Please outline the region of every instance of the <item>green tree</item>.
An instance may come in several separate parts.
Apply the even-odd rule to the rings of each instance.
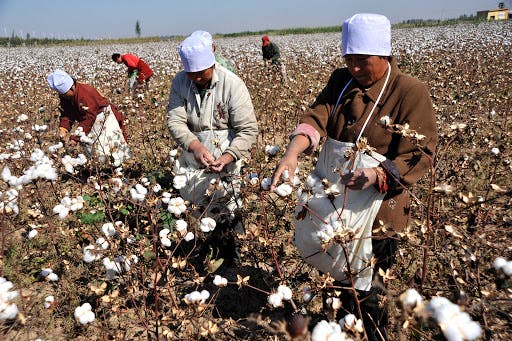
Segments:
[[[141,33],[141,29],[138,19],[136,22],[135,28],[135,32],[137,36],[138,37],[140,38]]]

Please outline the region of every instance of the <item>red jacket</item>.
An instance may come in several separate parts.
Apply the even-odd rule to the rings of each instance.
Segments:
[[[74,96],[71,100],[59,95],[60,105],[59,109],[61,113],[59,126],[64,128],[70,131],[73,124],[77,121],[80,128],[81,126],[86,135],[90,132],[98,114],[102,112],[104,108],[110,105],[113,112],[126,139],[125,129],[123,121],[123,117],[122,113],[93,87],[89,85],[77,82],[75,82],[75,87]],[[76,141],[80,141],[80,137],[73,134],[71,134],[70,138]]]
[[[138,70],[138,82],[142,82],[150,78],[153,74],[152,69],[140,58],[135,55],[131,54],[125,54],[121,55],[121,59],[124,64],[128,67],[128,74],[130,75],[134,70]]]

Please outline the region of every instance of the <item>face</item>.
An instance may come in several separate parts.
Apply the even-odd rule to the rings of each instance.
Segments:
[[[344,58],[350,73],[360,85],[367,87],[372,85],[384,76],[387,70],[388,62],[387,57],[353,54],[347,54]]]
[[[212,78],[214,67],[215,66],[213,66],[209,68],[201,71],[193,72],[186,72],[187,76],[191,81],[200,86],[205,87],[209,84]]]
[[[72,85],[70,89],[67,92],[60,95],[61,96],[65,98],[66,98],[70,99],[74,97],[74,93],[75,85]]]

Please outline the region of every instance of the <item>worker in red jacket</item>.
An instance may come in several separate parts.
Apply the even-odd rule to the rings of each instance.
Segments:
[[[47,77],[48,85],[58,93],[60,101],[59,107],[60,115],[58,138],[63,142],[67,141],[70,146],[74,146],[80,143],[88,154],[96,156],[102,162],[113,162],[117,167],[123,160],[127,160],[130,156],[123,119],[123,114],[106,98],[93,87],[77,81],[64,71],[57,69]],[[75,121],[77,125],[75,130],[71,131]]]
[[[149,88],[149,81],[151,77],[154,73],[153,71],[144,60],[133,54],[124,54],[114,53],[112,56],[112,60],[119,64],[123,63],[128,67],[129,87],[130,91],[133,91],[138,88],[144,86],[147,91]]]

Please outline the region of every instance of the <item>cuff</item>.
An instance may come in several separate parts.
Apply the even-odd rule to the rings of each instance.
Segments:
[[[294,131],[290,136],[290,139],[297,135],[303,135],[309,138],[310,142],[310,146],[303,152],[306,154],[310,154],[318,147],[320,139],[320,135],[318,131],[312,126],[306,123],[300,123]]]

